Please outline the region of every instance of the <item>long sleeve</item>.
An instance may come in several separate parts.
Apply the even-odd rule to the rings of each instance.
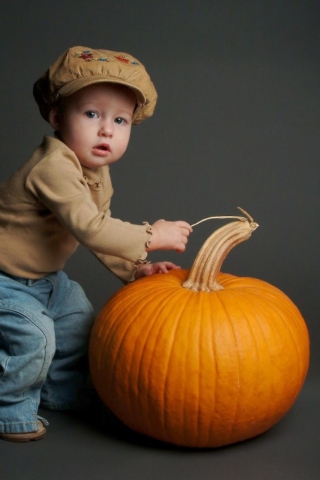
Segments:
[[[146,225],[136,225],[112,218],[110,211],[110,202],[113,192],[108,166],[95,170],[83,169],[73,152],[57,138],[45,137],[44,142],[37,148],[29,161],[6,182],[0,186],[0,269],[8,273],[29,278],[39,278],[51,272],[61,269],[80,243],[102,258],[114,257],[118,259],[118,267],[112,262],[113,268],[118,272],[124,268],[124,281],[134,270],[134,264],[147,258],[146,245],[150,238],[150,227]]]

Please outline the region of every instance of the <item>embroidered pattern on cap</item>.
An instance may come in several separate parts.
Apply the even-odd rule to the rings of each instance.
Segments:
[[[127,64],[138,65],[140,64],[134,59],[133,58],[126,55],[108,56],[106,56],[102,55],[98,57],[94,57],[90,50],[83,50],[85,51],[80,51],[73,53],[74,58],[75,57],[80,58],[87,62],[98,61],[102,61],[109,62],[117,60]]]

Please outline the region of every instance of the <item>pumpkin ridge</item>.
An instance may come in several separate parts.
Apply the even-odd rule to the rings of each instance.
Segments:
[[[242,290],[237,291],[237,311],[241,310],[243,319],[246,323],[251,333],[251,339],[254,343],[256,348],[256,356],[258,360],[260,357],[256,339],[257,334],[253,331],[252,326],[252,318],[255,318],[256,316],[252,314],[251,309],[248,313],[247,304],[243,310],[242,302],[238,301],[243,299],[246,305],[248,302],[246,296],[244,296]],[[261,322],[256,322],[255,324],[257,328],[260,332],[261,337],[263,338],[265,347],[264,351],[264,355],[268,355],[270,363],[273,364],[272,358],[268,349],[268,344],[265,333],[262,328]],[[261,423],[262,423],[269,418],[270,405],[271,403],[270,401],[273,397],[274,392],[274,388],[273,377],[270,384],[270,389],[268,403],[264,413],[264,417],[261,418]],[[265,372],[260,368],[256,372],[257,377]],[[261,308],[255,302],[255,311],[260,310],[261,312]],[[261,365],[261,361],[257,360],[256,364],[259,366]],[[251,421],[256,421],[256,415],[254,415]],[[254,301],[256,297],[253,295]],[[270,322],[267,324],[270,325]],[[250,319],[248,318],[250,315]],[[265,399],[264,404],[265,406]],[[263,315],[263,309],[262,312]]]
[[[214,379],[214,383],[213,387],[214,391],[214,395],[213,402],[212,411],[216,410],[217,401],[218,385],[218,381],[217,377],[218,373],[217,348],[217,344],[215,330],[213,324],[213,322],[210,322],[211,332],[210,338],[212,338],[211,347],[211,353],[214,360],[214,373],[215,371]],[[213,416],[210,424],[208,427],[208,435],[209,439],[215,437],[216,431],[216,426],[214,420],[214,416]]]
[[[267,305],[272,304],[274,308],[278,305],[281,311],[285,310],[284,309],[284,303],[287,311],[290,316],[290,323],[292,318],[298,327],[302,327],[301,333],[305,333],[305,328],[303,322],[301,322],[301,315],[296,306],[285,293],[279,290],[278,288],[271,285],[266,282],[261,281],[262,286],[256,285],[248,285],[242,288],[240,285],[234,289],[237,290],[243,294],[244,293],[252,295],[260,299]],[[281,296],[281,300],[279,299],[279,295]],[[251,280],[248,276],[247,278]]]
[[[285,307],[280,309],[276,308],[277,306],[275,302],[272,303],[271,308],[278,312],[280,318],[288,333],[291,338],[291,342],[295,348],[297,359],[298,361],[296,362],[300,370],[300,377],[303,373],[305,378],[305,373],[301,369],[301,365],[305,362],[302,362],[301,353],[298,347],[296,339],[297,339],[297,335],[294,335],[293,330],[293,326],[296,332],[300,326],[302,326],[300,319],[300,313],[295,309],[297,308],[293,309],[297,311],[293,312],[292,306],[294,306],[288,298],[289,303],[286,302]],[[292,320],[296,320],[295,325],[291,326],[288,322],[286,312],[285,310],[288,310],[290,314],[290,321],[292,324]],[[297,387],[297,394],[300,390],[301,385],[300,384],[298,389]]]
[[[237,354],[238,359],[236,372],[235,369],[225,368],[226,354],[230,361],[230,345],[226,335],[232,339],[236,344],[236,340],[233,327],[230,322],[224,322],[224,328],[222,331],[221,328],[220,321],[218,321],[219,317],[222,317],[222,313],[229,315],[222,299],[224,290],[214,291],[215,301],[211,307],[211,314],[213,318],[217,317],[212,323],[214,330],[214,346],[216,362],[215,361],[216,369],[215,400],[215,408],[216,414],[219,417],[224,414],[224,399],[222,398],[220,393],[221,389],[225,392],[226,388],[228,388],[229,393],[228,398],[230,398],[228,409],[228,421],[224,423],[223,428],[217,432],[216,419],[213,415],[211,428],[212,434],[211,438],[215,438],[220,435],[224,439],[222,443],[228,443],[233,426],[234,420],[230,424],[230,412],[233,411],[233,417],[235,417],[237,409],[237,404],[234,399],[234,378],[232,382],[228,383],[229,387],[225,386],[225,379],[227,370],[230,377],[230,371],[236,377],[236,381],[239,385],[240,374],[239,373],[239,354],[237,350]],[[221,354],[222,349],[226,348],[227,344],[227,353]],[[220,336],[222,336],[222,343],[221,341]]]
[[[272,310],[274,313],[274,318],[271,320],[267,319],[262,325],[267,325],[269,329],[273,332],[273,338],[276,339],[278,344],[281,345],[281,338],[283,338],[283,333],[279,336],[279,329],[286,330],[287,334],[290,338],[295,351],[296,355],[298,361],[293,363],[300,365],[302,364],[301,359],[301,355],[297,346],[296,338],[286,320],[286,312],[283,310],[290,306],[291,301],[288,299],[290,303],[286,303],[284,309],[282,304],[280,309],[274,302],[270,304],[266,299],[262,297],[263,302],[268,307],[268,311]],[[274,381],[274,376],[272,376],[271,392],[270,400],[268,401],[264,420],[268,419],[271,406],[275,401],[275,393],[278,389],[275,388]],[[261,298],[259,302],[255,302],[254,309],[255,312],[261,312],[263,318],[265,309],[261,307]],[[278,362],[276,365],[274,355],[268,350],[271,365],[278,371]],[[294,398],[290,406],[291,407],[299,392],[301,387],[301,382],[294,387]],[[261,321],[256,323],[260,327],[262,335],[265,337],[265,344],[268,345],[266,334],[262,328]],[[256,317],[252,311],[252,318]],[[300,378],[304,372],[300,371]],[[275,326],[275,320],[277,320],[277,324]],[[292,320],[292,315],[289,319]],[[242,291],[240,294],[243,295]]]
[[[154,318],[153,324],[159,324],[159,303],[160,305],[161,311],[171,309],[171,304],[175,305],[177,295],[182,293],[177,290],[173,292],[167,289],[163,288],[161,293],[162,295],[157,294],[157,300],[156,304],[153,309],[149,313],[149,317]],[[167,324],[167,317],[163,317],[162,323],[158,330],[158,338],[164,335],[161,331]],[[152,370],[152,363],[148,363],[148,372]],[[132,351],[132,357],[137,357],[137,351]],[[164,302],[162,300],[165,294],[166,298]],[[152,437],[152,427],[149,432]],[[145,323],[149,325],[150,319]],[[150,406],[148,403],[148,411],[150,411]],[[157,312],[157,315],[155,315],[151,312]],[[150,380],[147,381],[150,388]],[[155,343],[158,344],[158,339],[156,339]],[[152,374],[148,373],[149,379]],[[146,294],[146,289],[144,289],[144,294]],[[142,433],[146,433],[143,428]],[[135,399],[131,400],[134,404]],[[138,355],[141,359],[142,361],[142,356]],[[168,291],[170,295],[168,299]],[[183,307],[183,303],[181,303],[181,307]],[[150,418],[150,414],[146,415]],[[150,425],[150,421],[148,418],[148,422]],[[125,332],[128,334],[131,332]],[[151,404],[151,409],[153,408]],[[140,410],[141,412],[141,405]],[[153,291],[153,289],[150,290]]]
[[[205,372],[207,368],[206,364],[208,359],[203,360],[203,352],[208,351],[207,357],[212,359],[214,366],[211,367],[210,377],[211,381],[212,398],[210,408],[211,413],[216,409],[217,399],[217,368],[217,358],[216,353],[217,349],[216,344],[216,338],[212,320],[212,313],[210,308],[208,308],[208,300],[207,295],[200,293],[199,298],[201,298],[201,306],[200,310],[202,311],[206,308],[208,310],[207,317],[210,317],[210,321],[207,321],[204,327],[205,318],[200,323],[200,328],[199,357],[199,371]],[[201,376],[200,378],[198,396],[198,428],[196,442],[199,445],[200,439],[205,446],[215,434],[215,428],[213,420],[206,427],[206,412],[202,412],[203,408],[201,406],[205,400],[203,397],[203,390],[205,382]],[[199,438],[205,435],[201,434],[205,428],[206,438]]]
[[[201,407],[202,402],[201,393],[202,392],[201,383],[203,383],[202,379],[200,375],[198,375],[198,380],[197,403],[197,408],[196,406],[197,414],[197,426],[196,430],[197,432],[196,439],[196,443],[199,443],[201,434],[203,430],[203,423]],[[203,321],[200,321],[198,331],[199,332],[198,337],[198,368],[199,372],[204,371],[205,365],[203,365],[203,360],[200,352],[202,352],[204,330],[203,327]],[[201,310],[204,302],[204,298],[201,294],[198,301],[201,306],[200,308]],[[206,441],[208,441],[208,429],[205,429],[206,437]],[[207,335],[210,333],[206,331]]]
[[[197,380],[197,388],[196,386],[197,394],[195,399],[193,402],[194,420],[192,421],[191,416],[188,412],[188,400],[190,397],[190,393],[186,387],[183,405],[185,405],[183,420],[183,425],[189,429],[192,422],[192,431],[197,430],[197,444],[199,440],[200,429],[196,427],[201,426],[201,416],[200,401],[201,391],[200,386],[201,380],[199,375],[193,375]],[[202,318],[197,322],[192,318],[188,319],[188,323],[186,326],[186,338],[193,338],[196,334],[198,338],[194,338],[194,344],[197,345],[197,352],[191,352],[193,369],[200,372],[201,371],[200,364],[200,357],[199,352],[201,352],[202,340],[201,334]],[[194,303],[203,302],[203,296],[197,296],[192,294],[188,296],[192,311],[194,308]],[[185,353],[186,357],[184,364],[188,364],[188,357],[190,357],[190,350],[187,348]],[[187,429],[184,433],[185,440],[189,437],[189,433]],[[188,381],[184,384],[188,387]],[[194,328],[195,322],[196,324],[196,328]],[[195,365],[195,360],[198,363]],[[183,314],[185,315],[185,308]]]
[[[271,295],[272,302],[268,302],[264,294],[260,296],[260,303],[261,301],[275,312],[281,320],[285,326],[291,337],[294,343],[297,349],[297,347],[295,340],[296,336],[293,335],[292,329],[288,322],[287,317],[290,316],[290,323],[294,322],[294,326],[295,330],[300,329],[301,325],[303,327],[301,320],[301,316],[297,308],[285,294],[283,294],[284,296],[282,300],[281,305],[279,305],[279,300],[276,296],[274,297]],[[298,349],[297,350],[297,356],[299,357],[299,361],[301,360],[300,355]],[[300,333],[305,333],[305,328],[303,328],[303,332]],[[258,296],[258,294],[254,294],[254,296]],[[259,304],[255,307],[258,308]]]
[[[98,377],[101,370],[102,359],[104,358],[106,352],[108,352],[110,342],[112,342],[114,331],[118,323],[116,318],[112,318],[112,321],[108,321],[109,330],[104,329],[105,325],[103,321],[104,316],[101,311],[94,323],[91,334],[90,343],[90,351],[93,352],[94,350],[94,357],[95,363],[92,367],[92,358],[89,359],[91,366],[93,381],[97,375]],[[114,302],[119,296],[119,291],[110,298],[108,305],[108,311],[112,310]],[[97,342],[96,337],[99,338],[99,342]],[[89,357],[93,357],[92,353]]]
[[[188,302],[193,299],[189,296],[187,296],[186,304],[180,303],[179,316],[175,311],[175,325],[174,329],[172,333],[172,340],[170,348],[170,352],[168,358],[167,364],[165,368],[166,372],[164,380],[163,391],[163,406],[164,404],[163,413],[164,414],[163,421],[164,428],[166,431],[166,437],[169,438],[171,436],[175,437],[175,433],[173,430],[172,432],[168,430],[168,427],[171,423],[170,418],[168,421],[168,413],[170,410],[171,398],[171,391],[168,395],[169,387],[169,381],[170,371],[174,369],[169,367],[174,363],[174,341],[176,337],[176,333],[182,320],[183,313]],[[183,437],[185,437],[185,432],[186,426],[184,422],[183,427]],[[186,411],[182,410],[182,415],[185,420],[185,415]],[[183,390],[183,394],[185,400],[185,390]],[[181,415],[181,412],[178,413]]]
[[[157,302],[150,311],[150,315],[146,323],[144,328],[149,327],[146,335],[144,338],[144,342],[141,346],[141,351],[138,352],[138,343],[140,343],[141,339],[135,344],[132,354],[132,358],[139,358],[139,365],[137,369],[138,372],[136,380],[137,384],[136,387],[138,392],[140,391],[144,391],[144,381],[142,377],[144,370],[143,366],[146,360],[145,360],[148,344],[149,346],[150,338],[154,336],[154,326],[159,320],[158,315],[161,314],[163,307],[159,310],[158,302],[159,300],[159,293],[157,290]],[[136,401],[139,412],[139,418],[144,418],[148,424],[145,428],[146,432],[148,431],[152,431],[152,427],[150,411],[150,400],[146,401],[143,405],[141,401],[141,396],[137,395]],[[149,387],[149,375],[147,372],[146,378],[147,388]],[[150,362],[147,362],[148,373],[150,369]],[[158,313],[154,316],[153,312]],[[155,341],[156,344],[156,338]]]
[[[125,302],[123,302],[122,307],[116,314],[114,324],[116,327],[111,336],[111,341],[114,342],[114,339],[117,335],[117,330],[120,329],[122,338],[118,344],[118,348],[116,352],[112,356],[112,367],[110,371],[110,378],[111,390],[117,389],[117,378],[116,370],[123,347],[127,339],[127,335],[131,327],[135,320],[132,318],[130,322],[127,319],[127,315],[125,315],[126,323],[125,329],[122,324],[121,326],[122,322],[117,321],[123,316],[123,312],[132,309],[137,303],[137,298],[134,296],[132,296],[133,300],[129,305]],[[134,404],[130,400],[129,404],[130,408]],[[132,411],[130,411],[130,417],[132,417]],[[129,395],[131,391],[129,388]],[[133,360],[133,357],[130,359]],[[121,306],[121,300],[120,303]],[[141,308],[142,311],[142,305]],[[105,347],[108,348],[108,346]]]
[[[135,304],[137,303],[137,295],[130,295],[126,295],[126,302],[120,303],[123,296],[123,290],[121,290],[112,297],[108,303],[108,311],[111,312],[115,311],[116,306],[116,313],[115,318],[112,314],[108,317],[113,320],[108,320],[108,337],[113,338],[120,324],[119,320],[125,311],[131,308]],[[99,316],[95,324],[99,324],[100,316]],[[105,345],[107,351],[109,349],[108,345]],[[143,294],[140,296],[143,297]]]
[[[285,327],[290,337],[291,337],[292,345],[294,345],[296,353],[296,357],[298,358],[298,362],[294,362],[300,364],[301,358],[296,344],[295,339],[290,328],[288,328],[288,324],[286,323],[285,318],[282,310],[280,309],[274,308],[274,306],[272,303],[271,307],[276,313],[283,326]],[[296,398],[297,394],[297,392],[301,389],[296,386],[294,390],[294,398],[293,402],[288,405],[289,408],[291,408],[292,404]],[[272,377],[272,385],[273,399],[275,394],[275,393],[278,389],[275,388],[274,379],[274,377]],[[276,333],[276,337],[279,344],[281,343],[281,335],[279,336],[278,326]],[[272,365],[277,367],[278,369],[278,365],[275,365],[275,361],[273,357],[271,355],[271,361]],[[269,402],[268,407],[266,411],[269,414],[271,410],[271,402]],[[284,415],[281,415],[281,417],[277,419],[280,420],[280,418]],[[302,372],[300,370],[300,376]],[[269,308],[270,310],[270,306],[269,304]],[[273,327],[272,323],[271,324]]]
[[[158,290],[157,293],[157,302],[152,305],[148,304],[149,312],[147,321],[141,326],[141,330],[144,330],[147,325],[149,334],[152,330],[151,326],[152,327],[155,323],[159,323],[159,316],[164,309],[168,307],[166,302],[161,302],[160,300],[166,292],[166,289],[162,289],[161,296]],[[148,333],[144,339],[144,345],[142,348],[140,345],[141,337],[139,337],[139,342],[135,342],[133,346],[132,355],[131,359],[138,358],[139,360],[139,366],[137,369],[138,373],[142,371],[141,365],[145,362],[144,355],[146,351],[146,347],[148,339]],[[144,410],[146,405],[148,412],[150,412],[150,401],[148,401],[142,405],[141,400],[138,394],[136,398],[135,395],[131,403],[136,406],[139,413],[141,419],[141,414]],[[145,389],[141,389],[141,384],[145,383],[141,380],[141,376],[139,373],[135,381],[137,382],[136,387],[138,392]],[[143,414],[143,418],[147,419],[149,426],[150,430],[152,433],[151,415],[148,413],[147,415]],[[144,427],[143,433],[149,430],[145,427]],[[153,291],[152,285],[150,283],[150,291]],[[147,295],[148,293],[145,289],[143,294]],[[132,371],[131,364],[128,370]],[[164,317],[164,323],[168,320]],[[148,369],[150,369],[150,363],[148,363]],[[134,390],[131,385],[130,391]],[[151,325],[150,319],[154,319],[153,320]],[[149,380],[146,381],[149,387]],[[135,316],[133,324],[137,318]],[[130,333],[128,330],[128,336]],[[138,353],[138,349],[141,350]],[[149,375],[145,376],[149,378]]]
[[[154,316],[152,321],[152,325],[150,325],[149,332],[145,339],[145,345],[140,355],[139,354],[141,365],[140,363],[139,372],[142,372],[141,366],[146,349],[147,342],[150,341],[150,333],[153,333],[154,340],[154,344],[157,345],[159,341],[162,336],[162,331],[164,327],[167,323],[167,319],[168,318],[164,317],[160,325],[159,319],[161,319],[161,313],[168,309],[171,303],[175,303],[177,294],[180,292],[176,291],[173,292],[164,288],[162,290],[162,296],[160,295],[158,290],[157,293],[157,303],[154,310],[158,313]],[[146,380],[148,387],[152,384],[152,366],[153,362],[152,360],[148,363],[148,367],[146,376]],[[152,423],[149,422],[151,417],[150,412],[152,409],[152,405],[150,411],[150,401],[146,402],[147,408],[147,417],[149,425],[149,431],[152,432]],[[163,295],[169,293],[169,297],[166,295],[165,301],[161,301],[159,297],[163,298]],[[156,335],[154,335],[154,325],[156,324],[158,328]],[[141,376],[137,379],[141,381]],[[159,311],[159,309],[159,303],[161,307]]]
[[[115,346],[115,341],[118,335],[117,333],[119,328],[119,321],[118,321],[121,316],[122,311],[112,315],[113,321],[112,325],[105,340],[105,355],[108,359],[109,345],[112,345],[113,349],[110,349],[110,354],[113,361],[109,362],[112,367],[107,366],[108,368],[108,376],[110,379],[110,386],[111,384],[110,390],[113,391],[116,383],[115,378],[116,362],[119,356],[119,355],[123,341],[123,337],[119,344],[117,340]],[[109,398],[109,392],[107,392],[107,398]]]
[[[281,302],[279,302],[279,295],[271,295],[269,291],[269,297],[271,297],[272,303],[273,308],[276,308],[280,303],[280,307],[279,307],[282,312],[285,310],[290,316],[290,322],[294,319],[295,327],[301,329],[301,333],[305,334],[306,329],[301,315],[298,309],[294,303],[282,292],[282,297]],[[266,294],[262,297],[266,300]],[[287,322],[285,318],[284,317],[284,321]]]
[[[217,294],[217,298],[226,314],[227,319],[228,318],[230,329],[232,333],[236,347],[236,351],[238,360],[237,365],[237,374],[238,384],[240,387],[241,383],[240,362],[239,347],[234,328],[230,319],[230,315],[220,295]],[[240,389],[239,388],[237,398],[234,407],[234,411],[233,420],[230,426],[228,433],[226,431],[227,437],[227,441],[228,443],[232,435],[232,433],[234,429],[236,419],[239,412]]]
[[[208,409],[212,412],[215,406],[216,392],[216,376],[213,375],[212,358],[215,365],[216,361],[213,349],[213,335],[211,315],[210,309],[208,309],[208,299],[207,292],[195,292],[190,289],[190,299],[192,300],[191,309],[197,311],[200,305],[201,316],[198,315],[196,320],[192,321],[192,325],[196,324],[197,328],[196,331],[198,338],[194,343],[197,344],[197,350],[194,354],[194,358],[198,362],[194,368],[196,372],[194,376],[197,380],[197,384],[194,407],[195,413],[194,425],[192,425],[192,432],[196,431],[195,441],[197,445],[201,445],[206,444],[209,438],[210,427],[207,423]],[[208,389],[208,383],[207,376],[209,376],[210,387]],[[186,439],[190,437],[190,432],[187,432]],[[203,391],[206,391],[206,396],[203,395]],[[209,362],[210,358],[210,365],[208,369]],[[190,391],[188,395],[190,398]]]
[[[140,357],[140,362],[142,366],[143,359],[146,351],[147,343],[150,339],[151,333],[154,338],[153,344],[157,345],[160,335],[161,327],[159,324],[159,320],[155,315],[152,321],[152,327],[151,325],[147,338],[146,336],[144,347]],[[150,399],[149,397],[146,403],[146,411],[145,418],[148,424],[147,431],[152,433],[153,427],[151,420],[152,416],[152,411],[153,407],[150,403]],[[146,379],[148,390],[152,384],[152,359],[150,359],[147,365]],[[158,331],[155,337],[154,330],[154,325],[157,325]],[[141,379],[141,367],[140,368],[140,372],[138,380],[141,383],[143,383]],[[161,326],[166,320],[167,319],[162,319]]]
[[[148,317],[140,326],[140,334],[138,335],[139,341],[135,341],[132,347],[131,361],[128,368],[131,373],[132,369],[131,365],[134,359],[138,359],[138,366],[133,370],[137,370],[137,375],[134,376],[134,381],[135,385],[133,386],[129,376],[129,391],[133,391],[133,398],[131,402],[136,408],[139,413],[139,424],[140,422],[140,418],[145,418],[149,424],[150,420],[150,415],[147,413],[147,415],[142,415],[145,405],[148,411],[149,402],[142,406],[139,394],[134,394],[135,388],[137,392],[143,390],[143,384],[141,376],[142,369],[142,365],[144,361],[144,357],[147,347],[147,341],[155,321],[155,317],[154,313],[158,311],[156,304],[152,305],[148,305],[149,313]],[[136,324],[136,318],[140,316],[139,313],[136,317],[136,311],[135,314],[133,323]],[[145,336],[141,337],[141,330]],[[146,294],[146,290],[144,290],[144,295]],[[149,287],[148,285],[147,291]]]

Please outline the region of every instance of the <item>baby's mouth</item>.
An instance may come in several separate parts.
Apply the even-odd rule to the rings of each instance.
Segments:
[[[107,144],[102,143],[104,144],[100,144],[95,147],[97,149],[103,151],[110,151],[110,146]]]
[[[111,150],[109,144],[103,143],[100,144],[93,147],[93,151],[94,153],[102,155],[111,152]]]

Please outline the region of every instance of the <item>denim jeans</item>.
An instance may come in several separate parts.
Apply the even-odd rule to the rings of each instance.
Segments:
[[[71,409],[75,407],[87,380],[88,368],[87,354],[89,334],[94,320],[93,309],[79,284],[70,280],[64,272],[60,271],[37,280],[31,280],[10,276],[0,271],[0,433],[20,433],[39,430],[37,417],[39,405],[45,408],[57,410]]]

